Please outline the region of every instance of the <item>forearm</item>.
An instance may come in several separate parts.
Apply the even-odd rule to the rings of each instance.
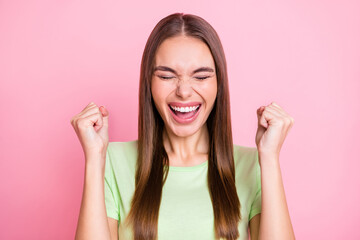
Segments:
[[[95,165],[87,164],[85,167],[85,172],[83,194],[78,223],[75,239],[77,240],[84,239],[110,239],[110,231],[107,218],[104,195],[104,168]],[[85,162],[100,162],[100,159],[92,159],[89,161]]]
[[[260,240],[268,239],[287,240],[295,238],[287,205],[280,167],[279,159],[259,155],[259,159],[261,166],[262,207],[260,224],[259,235]]]

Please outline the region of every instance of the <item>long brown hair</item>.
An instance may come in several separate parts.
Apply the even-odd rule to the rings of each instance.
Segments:
[[[151,81],[153,73],[155,53],[162,42],[168,38],[181,35],[191,36],[199,39],[206,43],[210,50],[214,59],[217,77],[217,96],[212,110],[207,120],[207,126],[209,133],[209,153],[208,176],[207,180],[213,207],[215,232],[216,237],[230,240],[239,238],[238,224],[241,219],[240,202],[236,191],[230,109],[227,69],[225,56],[221,42],[216,32],[209,23],[202,18],[193,14],[174,13],[164,18],[155,26],[148,39],[142,57],[140,77],[139,96],[138,141],[138,152],[137,167],[135,179],[135,192],[132,199],[131,208],[126,220],[132,225],[134,240],[147,240],[157,239],[159,209],[161,201],[162,189],[168,174],[169,159],[163,144],[163,137],[164,123],[154,104],[151,92]]]

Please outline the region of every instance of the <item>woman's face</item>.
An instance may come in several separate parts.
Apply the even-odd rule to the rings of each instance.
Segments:
[[[205,43],[196,38],[184,36],[176,36],[178,37],[169,38],[164,41],[157,50],[155,58],[155,69],[152,77],[151,88],[152,94],[156,107],[164,122],[167,130],[180,137],[190,136],[197,132],[205,123],[213,107],[217,92],[217,80],[214,60],[208,47]]]

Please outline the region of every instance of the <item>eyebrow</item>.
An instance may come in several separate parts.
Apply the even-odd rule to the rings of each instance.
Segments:
[[[174,69],[164,66],[158,66],[154,68],[154,72],[158,70],[163,71],[167,71],[171,72],[175,74],[177,74],[177,73]],[[192,74],[194,74],[198,72],[214,72],[214,70],[212,68],[208,67],[201,67],[197,69],[192,72]]]

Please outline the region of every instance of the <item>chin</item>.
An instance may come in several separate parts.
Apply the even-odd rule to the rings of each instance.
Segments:
[[[173,126],[170,128],[174,135],[178,136],[179,137],[186,137],[194,135],[195,133],[199,131],[201,127],[195,126],[184,126],[176,127],[178,126]]]

